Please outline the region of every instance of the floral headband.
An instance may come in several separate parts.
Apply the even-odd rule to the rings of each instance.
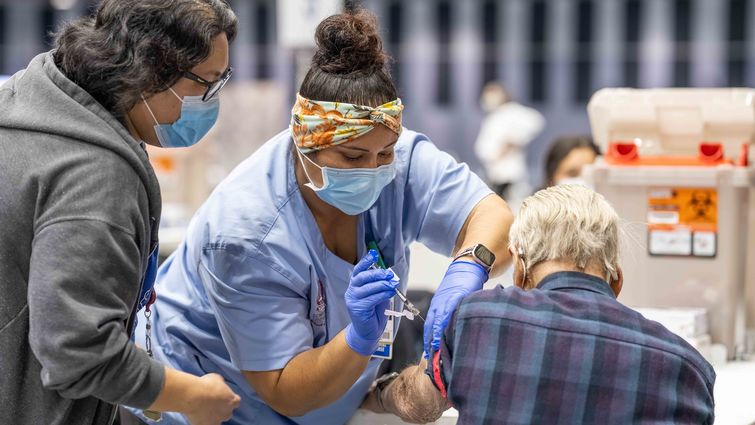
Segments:
[[[352,141],[370,131],[378,124],[382,124],[397,134],[401,134],[401,114],[404,107],[400,98],[375,108],[347,103],[308,100],[297,93],[297,99],[292,111],[291,130],[294,141],[302,153],[307,153],[324,149]]]

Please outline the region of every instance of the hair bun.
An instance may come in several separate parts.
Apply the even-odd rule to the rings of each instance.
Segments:
[[[318,49],[313,58],[313,64],[326,73],[337,74],[368,73],[384,69],[388,56],[382,51],[382,43],[378,32],[377,19],[373,14],[365,10],[360,10],[355,12],[347,12],[331,16],[322,21],[317,27],[315,37]]]

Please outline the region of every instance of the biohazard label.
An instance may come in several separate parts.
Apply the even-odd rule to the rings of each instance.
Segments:
[[[647,219],[648,225],[648,250],[651,255],[664,256],[682,256],[715,257],[717,249],[717,193],[715,189],[707,188],[654,188],[649,191]]]

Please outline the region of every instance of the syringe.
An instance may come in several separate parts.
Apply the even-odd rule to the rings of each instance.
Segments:
[[[402,292],[397,289],[395,290],[397,295],[400,298],[404,304],[404,307],[408,310],[414,315],[420,318],[423,322],[425,321],[423,317],[422,317],[418,308],[410,301],[407,298]]]
[[[411,312],[415,316],[420,318],[424,323],[425,319],[421,315],[419,309],[410,301],[408,299],[397,287],[394,292],[404,304],[404,308]],[[381,269],[376,262],[369,268],[374,269]],[[395,279],[399,279],[398,278],[393,270],[387,269],[394,273]]]

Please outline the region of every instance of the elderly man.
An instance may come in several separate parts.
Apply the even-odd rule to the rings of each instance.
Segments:
[[[601,195],[579,185],[563,185],[545,189],[526,199],[510,231],[510,248],[515,260],[514,286],[478,292],[466,298],[459,306],[437,352],[430,353],[429,365],[411,366],[395,378],[379,380],[363,406],[377,412],[389,412],[415,423],[433,422],[451,404],[459,410],[459,424],[601,423],[606,424],[656,423],[713,424],[714,415],[713,390],[715,375],[709,363],[681,338],[616,301],[622,286],[622,272],[618,265],[619,216]]]

